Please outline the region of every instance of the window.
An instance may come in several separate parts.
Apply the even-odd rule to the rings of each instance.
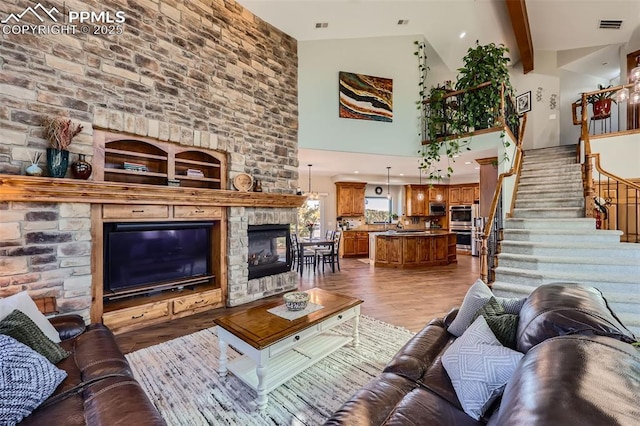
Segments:
[[[321,209],[320,200],[312,200],[308,199],[298,210],[297,233],[300,237],[320,237],[321,233]],[[310,233],[309,224],[313,224]]]
[[[384,197],[365,197],[365,215],[366,223],[389,223],[392,205],[391,199]]]

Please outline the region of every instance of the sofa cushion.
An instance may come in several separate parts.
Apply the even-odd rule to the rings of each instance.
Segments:
[[[450,378],[459,400],[465,412],[474,419],[479,420],[487,411],[491,405],[502,393],[504,387],[523,356],[523,354],[502,346],[496,338],[483,317],[479,316],[467,329],[464,334],[451,344],[442,357],[443,364]]]
[[[516,338],[519,316],[507,313],[501,304],[492,296],[485,305],[477,311],[473,319],[474,321],[479,316],[483,316],[491,330],[502,345],[511,349],[516,349]]]
[[[34,301],[32,300],[27,291],[23,291],[8,297],[0,299],[0,321],[8,315],[14,310],[17,309],[21,311],[29,317],[44,333],[51,340],[56,343],[60,343],[61,340],[57,331],[40,311]]]
[[[448,327],[448,332],[457,337],[461,336],[472,321],[477,311],[488,302],[490,298],[494,296],[491,290],[482,280],[478,279],[468,290],[464,298],[461,306],[455,318]],[[520,309],[523,305],[525,299],[496,297],[496,300],[505,308],[505,312],[511,314],[518,314]]]
[[[552,337],[575,334],[588,335],[604,335],[630,343],[635,341],[635,337],[618,319],[599,290],[592,287],[571,283],[554,283],[540,286],[532,292],[521,309],[517,335],[517,349],[525,353],[537,344]]]
[[[347,426],[360,425],[378,426],[385,425],[404,425],[408,424],[438,426],[448,426],[452,425],[461,426],[482,424],[466,415],[461,409],[412,381],[391,373],[383,373],[355,393],[355,395],[328,419],[324,426],[343,425]]]
[[[51,341],[29,317],[21,311],[16,309],[6,317],[0,321],[0,334],[7,335],[26,345],[40,354],[47,358],[47,360],[54,364],[71,355],[58,344]]]
[[[14,424],[19,422],[50,396],[66,376],[65,372],[52,365],[45,357],[9,336],[0,335],[0,391],[0,424]]]
[[[638,399],[640,392],[640,352],[630,345],[608,337],[572,335],[548,339],[529,350],[507,384],[499,410],[496,425],[637,425],[640,414]]]

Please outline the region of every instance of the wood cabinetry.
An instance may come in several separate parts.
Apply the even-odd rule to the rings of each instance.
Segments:
[[[342,233],[341,250],[341,255],[344,257],[353,257],[368,256],[369,252],[369,236],[368,232],[362,231],[345,231]]]
[[[429,203],[432,202],[446,203],[447,197],[447,187],[444,185],[414,185],[410,184],[405,186],[405,216],[430,216]]]
[[[183,147],[172,143],[136,137],[134,141],[128,136],[96,130],[94,136],[94,180],[114,182],[122,182],[152,185],[168,185],[168,180],[177,180],[181,187],[220,189],[226,189],[226,154],[217,151],[191,147]]]
[[[336,182],[336,205],[337,216],[355,217],[364,216],[365,206],[365,191],[366,183],[356,182]]]
[[[376,245],[375,266],[403,268],[407,268],[425,266],[445,265],[456,261],[456,237],[454,233],[437,233],[439,234],[403,235],[380,235],[376,236]]]
[[[448,190],[449,200],[449,205],[470,205],[479,199],[479,195],[480,193],[478,184],[464,184],[462,185],[453,185],[449,186]]]

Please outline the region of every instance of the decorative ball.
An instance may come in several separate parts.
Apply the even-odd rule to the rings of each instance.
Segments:
[[[285,302],[287,309],[293,311],[297,311],[304,310],[308,303],[310,297],[308,293],[296,291],[295,292],[291,292],[284,294],[283,298]]]

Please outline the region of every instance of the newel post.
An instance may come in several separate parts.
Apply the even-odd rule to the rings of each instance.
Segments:
[[[484,233],[481,237],[480,265],[481,271],[481,275],[480,277],[483,282],[488,283],[488,238]]]

